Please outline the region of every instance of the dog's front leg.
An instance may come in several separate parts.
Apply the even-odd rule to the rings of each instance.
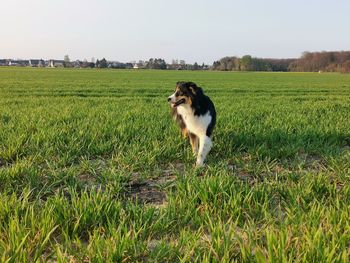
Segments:
[[[194,156],[197,156],[198,152],[198,145],[199,141],[198,137],[194,134],[193,133],[189,133],[189,136],[190,142]]]
[[[203,166],[205,159],[207,155],[211,149],[212,145],[212,141],[211,141],[210,137],[206,136],[200,137],[199,138],[199,149],[197,157],[196,166],[198,167]]]

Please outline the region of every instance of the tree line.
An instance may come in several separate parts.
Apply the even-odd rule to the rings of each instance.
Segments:
[[[213,70],[230,71],[288,71],[289,65],[296,59],[271,59],[259,58],[253,57],[249,55],[246,55],[241,58],[233,56],[234,57],[225,57],[219,60],[214,62],[212,68]]]
[[[158,69],[163,70],[167,69],[172,70],[206,70],[210,68],[208,65],[202,64],[201,65],[196,62],[193,64],[189,64],[182,60],[172,60],[171,64],[166,63],[165,59],[159,58],[151,58],[147,61],[140,60],[137,62],[130,62],[126,63],[114,61],[108,61],[104,58],[89,62],[87,60],[81,61],[70,61],[69,56],[65,54],[63,65],[65,67],[97,68],[105,68],[128,69],[132,69],[130,68],[139,69]]]
[[[341,51],[327,52],[304,52],[302,56],[297,60],[292,62],[289,67],[290,71],[300,71],[315,72],[319,71],[334,72],[350,73],[350,51]]]
[[[141,60],[132,62],[125,63],[116,61],[109,61],[104,58],[95,60],[93,57],[90,62],[86,60],[80,61],[81,60],[70,61],[69,56],[65,55],[63,60],[22,60],[0,59],[0,66],[16,66],[57,67],[94,68],[140,69],[181,70],[206,70],[231,71],[280,71],[284,72],[288,71],[301,72],[333,72],[350,73],[350,51],[324,51],[322,52],[304,52],[300,58],[283,59],[263,58],[259,58],[246,55],[242,57],[230,56],[224,57],[214,62],[212,66],[196,63],[187,63],[183,60],[174,60],[170,63],[166,63],[165,59],[159,58],[151,58],[145,61]]]
[[[235,56],[222,58],[219,60],[214,62],[211,68],[212,70],[229,71],[286,71],[309,72],[321,72],[319,71],[350,73],[350,51],[334,51],[328,52],[324,51],[322,52],[304,52],[300,58],[294,59],[282,59],[260,58],[253,57],[249,55],[246,55],[240,58]]]

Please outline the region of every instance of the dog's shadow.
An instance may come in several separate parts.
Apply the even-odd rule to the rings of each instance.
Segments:
[[[238,154],[248,154],[256,155],[260,159],[268,158],[271,159],[283,160],[297,158],[301,155],[317,156],[325,158],[337,156],[345,151],[349,151],[350,147],[350,134],[339,133],[335,132],[331,133],[304,132],[296,133],[287,132],[283,130],[275,130],[266,134],[249,132],[243,133],[232,131],[224,131],[215,133],[213,140],[214,144],[211,155],[216,159],[229,159]]]

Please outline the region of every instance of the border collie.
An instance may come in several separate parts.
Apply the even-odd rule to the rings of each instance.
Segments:
[[[171,105],[172,115],[180,127],[182,134],[185,138],[188,136],[194,155],[197,156],[196,165],[198,167],[203,166],[204,161],[212,146],[211,136],[216,122],[216,111],[213,103],[208,96],[204,94],[202,89],[192,82],[177,82],[175,91],[172,95],[168,97],[168,101]]]

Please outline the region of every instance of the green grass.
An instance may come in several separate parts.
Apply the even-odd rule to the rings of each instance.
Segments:
[[[302,73],[245,73],[223,72],[87,70],[0,68],[0,254],[2,262],[54,261],[131,262],[143,261],[174,262],[350,262],[350,75]],[[218,117],[213,139],[214,146],[207,159],[207,167],[200,171],[193,168],[195,161],[188,142],[183,140],[170,115],[166,100],[178,80],[190,80],[200,85],[216,104]]]

